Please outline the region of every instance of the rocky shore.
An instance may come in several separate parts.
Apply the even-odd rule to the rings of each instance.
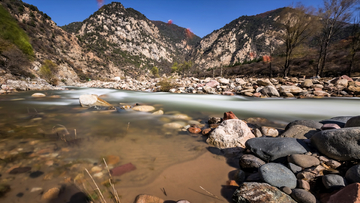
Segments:
[[[220,149],[227,158],[236,158],[240,167],[228,182],[228,186],[236,188],[232,197],[232,201],[238,203],[252,202],[257,203],[268,202],[287,203],[291,202],[306,203],[314,203],[318,202],[327,203],[352,203],[359,202],[360,186],[360,148],[358,144],[360,137],[360,116],[351,117],[347,116],[340,116],[321,121],[309,120],[296,120],[288,124],[283,130],[265,126],[259,126],[240,120],[231,112],[226,112],[223,118],[211,117],[208,122],[210,128],[203,128],[193,125],[187,130],[191,133],[208,136],[206,142]],[[152,196],[139,195],[136,202],[153,202],[164,203],[162,199]],[[180,203],[189,201],[181,200]]]
[[[172,93],[210,94],[235,95],[240,95],[252,97],[259,97],[263,98],[270,97],[301,98],[338,97],[356,97],[360,95],[360,78],[353,78],[343,75],[344,76],[333,78],[317,78],[309,79],[292,77],[292,78],[245,78],[234,78],[230,79],[222,78],[210,78],[200,79],[192,77],[180,78],[176,76],[164,78],[152,78],[143,76],[136,79],[128,77],[121,79],[117,77],[108,82],[94,80],[83,83],[77,83],[65,84],[61,82],[58,87],[51,86],[46,81],[41,79],[33,80],[4,80],[1,86],[0,93],[7,93],[16,91],[37,90],[51,90],[62,89],[61,86],[67,85],[81,87],[106,88],[136,91],[146,91],[151,92],[168,91]]]

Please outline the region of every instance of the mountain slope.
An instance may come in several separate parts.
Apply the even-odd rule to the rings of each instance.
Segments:
[[[208,68],[212,68],[230,65],[252,59],[252,57],[264,55],[270,52],[269,47],[270,41],[273,38],[267,33],[268,29],[279,33],[279,27],[275,19],[284,8],[279,9],[254,16],[242,16],[219,29],[204,37],[196,47],[192,54],[192,59],[200,69]],[[280,44],[282,43],[276,40],[275,44]]]
[[[24,66],[25,63],[21,64],[17,63],[17,57],[15,56],[10,60],[2,60],[2,68],[7,73],[15,75],[11,70],[21,67],[31,73],[30,75],[21,75],[27,77],[40,77],[40,68],[46,60],[50,60],[57,64],[56,70],[52,70],[55,76],[55,79],[65,81],[70,84],[75,81],[78,81],[79,79],[109,77],[122,74],[120,70],[114,67],[112,63],[106,63],[92,52],[81,47],[77,38],[58,27],[51,19],[48,15],[38,10],[36,6],[24,3],[19,0],[3,0],[0,2],[2,6],[8,10],[13,18],[24,32],[27,33],[34,51],[34,56],[31,60],[27,60],[28,64]]]

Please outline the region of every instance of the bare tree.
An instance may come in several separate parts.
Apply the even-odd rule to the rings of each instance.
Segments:
[[[324,71],[327,55],[328,49],[330,44],[333,37],[337,35],[342,28],[351,20],[352,10],[358,2],[358,0],[324,0],[324,7],[319,10],[319,16],[321,17],[321,21],[323,25],[322,30],[320,37],[320,44],[319,55],[316,72],[317,76],[322,76]]]
[[[310,8],[311,7],[306,7],[301,4],[297,4],[297,6],[293,8],[286,8],[281,12],[280,17],[280,23],[282,24],[284,32],[278,36],[280,40],[284,43],[285,49],[284,56],[285,54],[285,62],[283,67],[284,69],[283,71],[284,77],[287,77],[290,72],[290,64],[293,51],[297,47],[312,36],[315,32],[318,26],[316,26],[317,18],[314,14],[314,9]]]
[[[360,21],[359,17],[355,17],[353,23],[352,27],[352,31],[350,39],[350,64],[348,70],[348,76],[351,76],[352,69],[353,69],[356,52],[360,50]]]

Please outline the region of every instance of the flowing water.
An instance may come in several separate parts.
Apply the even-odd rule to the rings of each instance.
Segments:
[[[345,99],[332,98],[326,99],[260,99],[237,96],[204,95],[134,92],[109,89],[85,88],[70,88],[70,90],[58,91],[41,91],[49,96],[42,98],[31,98],[32,92],[22,92],[0,96],[0,148],[2,152],[14,150],[17,146],[22,148],[29,141],[39,140],[47,145],[54,145],[58,148],[64,148],[67,153],[53,153],[48,155],[56,157],[58,166],[70,161],[85,160],[94,165],[101,164],[101,159],[110,155],[120,157],[120,161],[115,165],[121,165],[131,162],[137,169],[120,177],[118,187],[131,188],[135,191],[140,188],[152,183],[169,167],[198,158],[208,152],[204,137],[199,135],[191,135],[186,132],[163,127],[167,123],[176,123],[184,126],[192,123],[205,124],[209,116],[221,117],[225,111],[232,111],[241,119],[256,117],[265,118],[274,122],[267,124],[279,127],[284,126],[287,122],[298,119],[311,119],[318,120],[338,116],[345,116],[360,115],[359,98]],[[116,106],[120,106],[120,103],[132,104],[139,103],[153,106],[158,110],[164,110],[165,115],[153,115],[149,113],[122,110],[112,111],[102,111],[90,110],[80,107],[78,99],[81,94],[92,94],[103,95],[103,99]],[[63,138],[54,132],[59,128],[64,132],[68,132]],[[53,166],[45,167],[40,162],[39,170],[50,171]],[[74,170],[68,174],[76,175],[80,171]],[[59,97],[49,97],[52,95],[59,95]],[[22,161],[20,165],[25,165]]]

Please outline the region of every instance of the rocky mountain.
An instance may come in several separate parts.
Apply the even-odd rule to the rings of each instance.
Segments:
[[[270,50],[270,44],[271,42],[278,46],[281,42],[273,38],[271,34],[273,32],[280,32],[278,24],[276,21],[280,13],[285,8],[281,8],[254,16],[241,16],[223,27],[202,38],[199,44],[195,48],[192,53],[192,59],[200,69],[208,69],[231,65],[243,62],[246,60],[251,60],[255,57],[269,54]]]
[[[103,59],[107,62],[113,62],[115,66],[119,67],[128,72],[145,73],[154,66],[158,66],[163,72],[169,72],[172,62],[182,62],[185,57],[193,48],[200,38],[196,36],[189,38],[186,35],[186,29],[178,26],[157,21],[151,21],[139,12],[131,8],[126,8],[120,3],[114,2],[104,6],[81,23],[77,22],[61,27],[65,30],[76,35],[85,49],[95,52],[98,57]]]
[[[82,47],[81,44],[76,36],[68,33],[56,25],[48,15],[38,10],[36,6],[24,3],[19,0],[0,0],[3,13],[10,13],[8,21],[13,22],[12,26],[20,28],[16,33],[21,31],[25,33],[23,37],[18,37],[18,42],[28,38],[33,50],[33,55],[22,56],[24,63],[19,63],[19,53],[16,52],[18,45],[11,46],[12,42],[8,35],[1,38],[5,42],[11,44],[0,51],[3,57],[0,64],[2,70],[2,74],[7,74],[15,76],[34,77],[45,77],[40,70],[46,61],[51,61],[57,65],[50,70],[53,80],[65,82],[69,84],[80,79],[95,78],[107,78],[123,74],[122,71],[111,62],[106,62],[92,51]],[[7,33],[5,28],[1,33]],[[14,30],[9,30],[9,33],[14,33]]]

